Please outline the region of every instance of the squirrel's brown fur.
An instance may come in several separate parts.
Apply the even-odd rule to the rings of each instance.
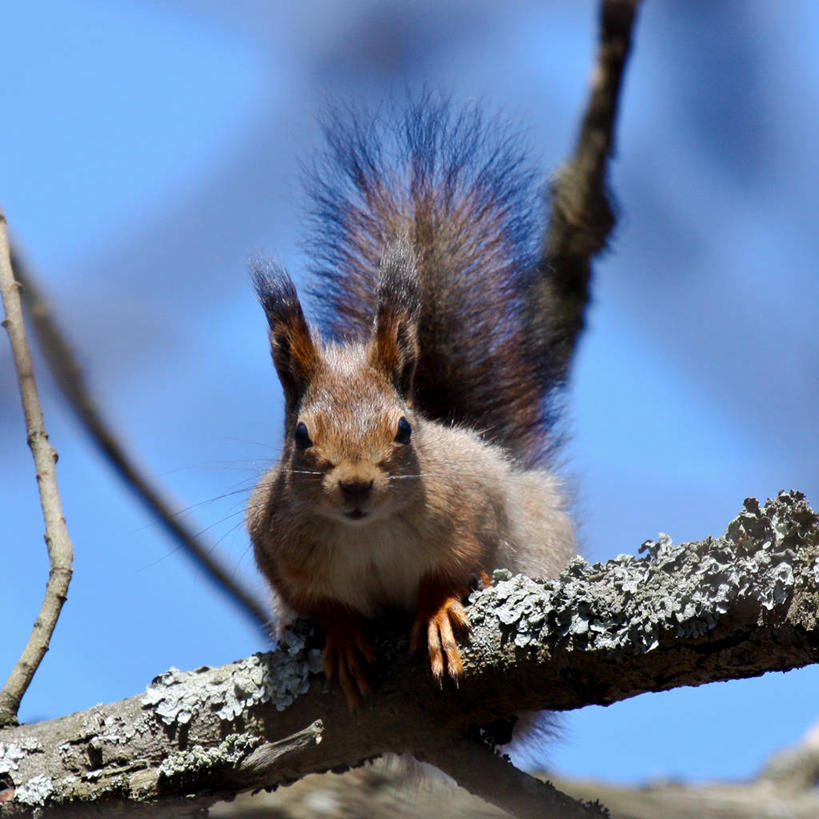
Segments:
[[[273,358],[286,395],[285,440],[281,461],[260,480],[248,506],[248,525],[259,566],[273,587],[280,613],[289,611],[312,618],[325,630],[324,672],[338,677],[351,705],[369,689],[363,665],[375,661],[361,626],[387,609],[401,608],[415,614],[410,649],[428,648],[432,672],[440,681],[445,672],[457,682],[463,672],[454,633],[470,627],[460,600],[495,568],[504,567],[536,576],[554,576],[573,552],[573,532],[556,479],[538,464],[544,460],[549,364],[533,360],[524,331],[524,294],[530,270],[521,204],[526,180],[516,175],[507,140],[488,144],[475,116],[455,118],[427,100],[405,120],[403,151],[390,166],[370,131],[335,128],[329,136],[343,180],[321,176],[315,193],[324,218],[326,246],[318,254],[335,341],[324,341],[309,329],[290,278],[274,265],[255,271],[256,285],[270,325]]]

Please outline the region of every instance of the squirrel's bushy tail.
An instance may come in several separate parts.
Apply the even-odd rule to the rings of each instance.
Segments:
[[[400,115],[365,119],[351,112],[330,116],[325,128],[330,150],[309,176],[308,185],[313,202],[312,229],[308,244],[317,276],[312,290],[319,304],[325,329],[335,338],[367,337],[375,314],[379,263],[386,246],[406,236],[416,255],[422,305],[419,327],[420,355],[415,377],[414,405],[428,417],[475,428],[527,467],[539,463],[547,452],[554,369],[531,338],[531,313],[524,301],[532,276],[536,275],[542,230],[542,199],[517,139],[500,122],[487,120],[474,105],[458,111],[426,95]]]

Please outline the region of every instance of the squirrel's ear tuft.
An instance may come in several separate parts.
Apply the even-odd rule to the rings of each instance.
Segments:
[[[385,374],[405,400],[411,399],[413,378],[418,356],[418,319],[420,311],[420,301],[416,260],[408,240],[399,240],[387,247],[381,259],[379,270],[378,301],[371,350],[371,363]]]
[[[251,264],[251,275],[259,300],[263,307],[269,324],[272,357],[285,393],[288,415],[297,409],[307,387],[319,366],[320,360],[301,306],[293,281],[284,268],[268,259],[256,259]]]

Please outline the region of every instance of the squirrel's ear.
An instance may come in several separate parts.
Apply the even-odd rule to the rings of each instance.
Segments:
[[[287,272],[275,263],[265,260],[252,263],[252,276],[255,288],[269,323],[272,357],[285,393],[288,415],[295,411],[320,364],[319,354],[315,346],[292,280]]]
[[[420,310],[416,264],[414,255],[408,241],[402,240],[389,246],[382,257],[379,270],[378,303],[371,345],[371,364],[383,372],[394,385],[403,398],[410,399],[414,374],[418,356],[418,318]]]

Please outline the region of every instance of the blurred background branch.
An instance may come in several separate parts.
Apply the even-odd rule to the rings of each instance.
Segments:
[[[626,63],[631,50],[632,30],[640,0],[604,0],[600,4],[597,52],[591,75],[590,87],[573,154],[561,167],[550,185],[548,226],[545,235],[537,276],[532,285],[536,316],[532,316],[530,336],[537,339],[542,332],[544,340],[536,351],[537,358],[554,362],[556,383],[566,383],[571,362],[581,333],[585,325],[585,314],[589,302],[593,260],[605,247],[617,220],[608,189],[609,161],[613,153],[620,92]]]
[[[167,492],[140,467],[93,401],[80,366],[51,311],[49,304],[17,248],[12,247],[11,258],[15,276],[22,286],[22,294],[41,348],[54,378],[65,400],[95,445],[133,494],[146,508],[166,532],[201,569],[211,583],[268,637],[270,612],[226,567],[215,546],[194,533],[179,517],[178,507],[168,499]],[[128,549],[127,538],[120,533],[118,540]]]

